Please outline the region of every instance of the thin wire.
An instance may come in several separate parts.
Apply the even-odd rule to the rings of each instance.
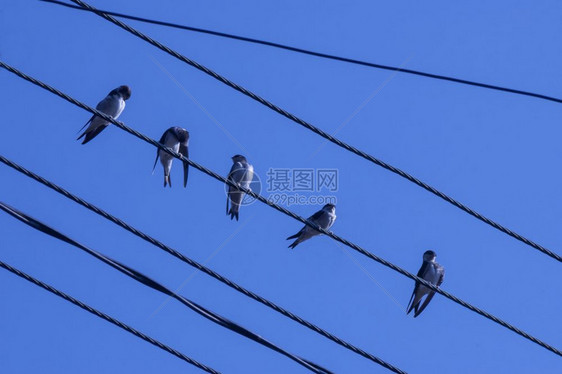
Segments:
[[[206,67],[186,57],[118,20],[108,15],[103,13],[80,0],[70,0],[76,3],[149,43],[182,61],[198,69],[280,114],[341,147],[412,182],[446,201],[476,218],[504,233],[544,253],[562,263],[562,256],[559,255],[488,218],[475,211],[449,196],[415,177],[360,150],[346,143],[288,112],[254,93],[220,75]]]
[[[541,99],[562,104],[562,99],[537,93],[484,83],[477,82],[443,75],[429,73],[415,70],[374,63],[313,51],[273,42],[215,31],[162,21],[161,21],[104,10],[98,10],[99,12],[118,17],[146,23],[190,31],[253,43],[313,56],[343,62],[364,66],[385,70],[400,72],[413,75],[441,80],[478,87]],[[69,8],[92,12],[93,10],[55,0],[39,0],[41,1],[61,5]]]
[[[331,340],[347,349],[368,359],[396,373],[405,373],[405,372],[375,356],[328,332],[285,309],[232,281],[207,267],[188,257],[119,219],[94,205],[89,203],[59,186],[30,171],[0,155],[0,162],[4,163],[19,172],[37,181],[73,201],[79,204],[155,246],[174,256],[189,265],[205,273],[246,296],[253,299],[325,337]]]
[[[197,313],[215,323],[254,341],[291,359],[311,371],[318,374],[334,374],[330,371],[325,369],[320,366],[298,356],[292,354],[279,347],[267,340],[247,329],[178,294],[140,272],[132,268],[106,256],[74,240],[34,218],[4,203],[0,202],[0,209],[33,228],[82,250],[96,258],[142,284],[177,300],[184,305]]]
[[[1,267],[26,280],[62,298],[93,314],[98,317],[103,319],[146,341],[155,346],[181,359],[186,362],[191,364],[208,373],[219,374],[219,372],[207,366],[202,364],[178,351],[141,332],[114,318],[94,308],[39,280],[1,261],[0,262],[0,267]]]
[[[337,241],[355,250],[369,258],[409,278],[446,297],[462,306],[487,318],[516,333],[558,355],[562,357],[562,351],[559,350],[495,316],[464,301],[421,278],[373,254],[359,246],[329,231],[278,205],[266,198],[246,188],[235,183],[189,159],[152,139],[105,114],[84,104],[77,100],[46,84],[35,79],[0,61],[0,66],[28,81],[96,115],[144,141],[155,146],[200,171],[230,186],[235,187],[252,197],[269,206],[301,222]],[[12,166],[15,170],[20,170],[11,162],[0,155],[0,161]],[[50,182],[44,181],[38,176],[40,182],[48,186]],[[127,229],[135,234],[134,228]],[[117,220],[122,223],[124,228],[128,226],[121,221]],[[151,241],[147,235],[145,240]]]

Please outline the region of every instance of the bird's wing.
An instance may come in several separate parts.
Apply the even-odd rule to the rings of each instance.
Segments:
[[[176,126],[175,126],[168,129],[168,131],[169,133],[174,136],[174,137],[177,142],[181,142],[180,137],[179,131],[182,129]]]
[[[165,145],[167,137],[170,132],[170,129],[169,129],[165,131],[162,135],[159,141],[162,145]]]
[[[109,113],[113,107],[116,105],[112,102],[112,96],[108,95],[96,105],[96,110],[100,111],[109,115],[112,115]],[[93,121],[96,116],[97,115],[92,115],[92,116],[89,120],[79,131],[79,132],[83,130],[89,124]],[[81,135],[84,136],[84,134]]]
[[[124,101],[120,100],[118,96],[108,95],[101,101],[100,101],[96,107],[97,110],[102,112],[114,118],[116,118],[120,115],[124,108]]]
[[[186,158],[190,157],[189,156],[188,149],[187,141],[186,143],[182,143],[180,144],[179,153],[185,157]],[[184,161],[183,163],[184,175],[184,186],[185,188],[187,184],[188,176],[189,164],[188,163]]]
[[[299,231],[295,234],[287,238],[286,239],[286,240],[293,239],[298,237],[302,234],[306,227],[306,226],[304,227]]]
[[[419,307],[414,316],[415,317],[416,317],[425,309],[432,299],[435,294],[435,290],[430,290],[424,301],[420,307]],[[439,274],[440,275],[438,280],[435,285],[438,287],[442,284],[444,277],[444,268],[437,264],[436,263],[437,270]]]
[[[236,166],[240,164],[238,163],[234,163],[231,168],[229,173],[227,177],[228,180],[235,183],[234,177],[233,175],[235,170],[239,167]],[[228,192],[226,202],[226,213],[229,214],[229,207],[230,193],[236,189],[229,185],[228,188]]]
[[[77,133],[81,132],[85,128],[92,122],[95,116],[96,115],[92,115],[92,116],[85,124]],[[78,139],[79,139],[85,135],[86,134],[82,134]]]
[[[424,279],[425,279],[425,275],[426,273],[429,269],[429,263],[425,261],[424,261],[417,274],[417,277]],[[418,281],[417,283],[419,283]]]
[[[416,293],[416,288],[415,288],[408,303],[407,310],[406,310],[408,315],[409,314],[413,308],[412,302]]]
[[[228,180],[229,180],[234,183],[240,183],[241,180],[244,175],[245,172],[242,164],[238,162],[234,163],[228,175]],[[236,187],[229,186],[229,193],[238,190]]]
[[[410,313],[411,311],[415,306],[413,302],[416,295],[418,291],[421,284],[420,282],[416,281],[415,285],[410,301],[409,301],[407,309],[407,313]],[[424,279],[424,276],[428,269],[429,264],[425,261],[424,261],[417,274],[418,277]]]
[[[432,299],[435,293],[434,291],[431,291],[426,297],[424,301],[421,305],[415,312],[414,317],[416,317],[420,315],[427,306]]]
[[[322,210],[320,210],[318,211],[308,218],[308,222],[309,221],[313,223],[317,223],[319,219],[324,213],[324,211]]]
[[[166,146],[165,143],[167,135],[169,130],[166,130],[161,137],[159,141],[159,143],[163,145],[164,146]],[[156,151],[156,157],[155,162],[153,168],[153,172],[154,172],[159,156],[160,148],[157,148]]]
[[[227,194],[226,205],[226,213],[228,216],[229,212],[229,201],[230,199],[228,195]]]

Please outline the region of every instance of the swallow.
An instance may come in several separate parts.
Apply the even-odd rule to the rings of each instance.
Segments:
[[[252,165],[248,163],[246,158],[241,155],[232,156],[233,164],[228,175],[228,180],[244,188],[249,189],[254,176],[254,169]],[[244,197],[245,193],[236,187],[228,186],[228,191],[226,209],[226,214],[230,216],[231,220],[235,218],[238,222],[240,206]],[[229,201],[230,203],[230,209],[229,206]]]
[[[335,205],[331,204],[326,204],[323,208],[308,218],[308,221],[317,225],[323,229],[328,230],[334,223],[336,219],[335,209]],[[293,249],[299,244],[313,237],[321,234],[322,233],[312,228],[311,226],[305,225],[301,230],[294,235],[287,238],[287,240],[297,238],[289,247],[289,248]]]
[[[187,130],[180,127],[174,126],[166,130],[161,137],[159,141],[160,143],[187,158],[189,157],[188,153],[189,133]],[[170,171],[174,157],[168,153],[160,149],[157,149],[156,159],[153,168],[153,173],[159,157],[164,170],[164,188],[168,185],[172,187],[170,176]],[[188,178],[188,169],[189,165],[185,162],[183,162],[184,176],[184,187],[186,187]]]
[[[117,119],[124,109],[125,107],[125,101],[129,99],[131,95],[131,91],[129,87],[124,85],[113,90],[101,101],[97,104],[96,109],[101,112],[115,119]],[[109,125],[109,122],[95,115],[93,115],[85,125],[79,130],[81,131],[88,125],[87,129],[76,139],[78,140],[85,136],[82,144],[86,144],[95,137]]]
[[[438,287],[443,283],[445,269],[435,261],[436,255],[434,251],[428,249],[423,256],[423,263],[417,274],[417,276]],[[436,292],[417,282],[411,297],[407,311],[408,315],[414,308],[414,318],[418,316],[427,306]],[[420,303],[424,295],[427,295],[421,306]]]

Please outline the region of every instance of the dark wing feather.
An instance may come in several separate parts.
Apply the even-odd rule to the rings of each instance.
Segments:
[[[229,185],[228,186],[228,192],[226,202],[226,213],[228,216],[229,212],[229,206],[230,194],[235,188]],[[237,169],[236,164],[238,163],[234,163],[232,166],[228,175],[227,178],[229,181],[234,182],[232,178],[232,173]]]
[[[164,142],[165,142],[166,137],[169,130],[166,130],[161,137],[159,141],[159,143],[165,146]],[[154,172],[157,162],[158,162],[159,154],[160,149],[158,147],[156,150],[156,157],[155,162],[153,168],[153,172]]]
[[[156,165],[158,161],[159,155],[159,149],[157,149],[157,153],[155,161],[152,172],[154,172]]]
[[[296,238],[300,236],[304,230],[306,226],[304,227],[300,230],[300,231],[293,235],[287,238],[286,240],[288,240]]]
[[[414,293],[413,291],[407,307],[407,314],[409,314],[413,308],[415,306],[411,305],[414,298],[416,289],[414,289]]]
[[[187,144],[183,143],[180,144],[179,153],[182,155],[186,158],[189,158],[188,148]],[[186,187],[188,179],[188,175],[189,165],[188,163],[184,161],[183,163],[184,175],[184,187]]]
[[[320,218],[324,212],[325,211],[322,210],[318,211],[308,218],[308,221],[314,222]]]
[[[239,166],[239,163],[234,163],[228,175],[228,177],[227,179],[232,182],[235,183],[232,176],[234,172],[235,171],[241,168],[241,166]],[[234,187],[233,187],[229,185],[229,193],[238,190],[238,188]]]
[[[431,290],[429,293],[422,304],[419,308],[414,315],[414,317],[417,317],[427,306],[432,299],[435,294],[435,291]],[[439,268],[442,270],[440,276],[439,280],[437,281],[436,286],[439,287],[442,283],[444,279],[444,268]]]
[[[435,293],[434,291],[430,291],[430,292],[426,297],[424,301],[419,308],[417,308],[414,314],[414,318],[420,315],[427,306],[432,299]]]
[[[92,116],[86,123],[77,133],[81,132],[83,130],[91,123],[95,116],[96,115],[92,115]],[[84,132],[83,134],[78,137],[77,140],[81,139],[85,134]]]
[[[323,213],[323,211],[321,210],[319,211],[318,211],[308,218],[308,221],[313,222],[314,222],[319,219],[319,218]],[[293,239],[298,237],[302,234],[306,227],[306,224],[300,231],[293,235],[287,238],[286,240]]]
[[[159,143],[160,143],[164,146],[166,145],[164,144],[167,136],[170,130],[169,129],[165,131],[161,137],[159,141]]]
[[[110,98],[111,92],[110,94],[97,104],[96,109],[97,110],[105,113],[107,110],[111,99]],[[96,116],[95,113],[78,132],[82,131],[87,126],[91,123]],[[83,133],[77,140],[81,139],[87,133]]]
[[[417,277],[424,279],[423,277],[425,274],[428,268],[429,264],[428,262],[424,261],[417,274]]]
[[[409,314],[411,311],[415,306],[411,304],[417,292],[420,285],[420,282],[416,281],[415,287],[414,289],[410,300],[408,306],[407,314]],[[428,266],[429,266],[427,262],[425,260],[417,273],[417,277],[422,278],[427,270]]]
[[[85,137],[82,143],[80,144],[85,144],[92,140],[94,138],[100,133],[108,126],[106,125],[100,125],[94,130],[89,132],[85,132],[79,139],[83,136],[85,135]]]
[[[182,142],[182,138],[184,138],[180,135],[180,131],[183,130],[179,127],[176,126],[172,127],[168,130],[174,137],[178,142]]]

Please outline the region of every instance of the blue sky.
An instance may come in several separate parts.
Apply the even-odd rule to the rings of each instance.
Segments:
[[[128,83],[133,93],[120,120],[157,140],[170,125],[184,126],[191,133],[190,152],[192,159],[226,176],[234,154],[245,153],[264,183],[268,168],[338,169],[336,233],[415,274],[425,249],[434,249],[447,272],[443,288],[557,347],[562,347],[560,263],[482,223],[405,180],[343,150],[94,15],[39,2],[7,0],[0,4],[0,59],[93,106],[113,88]],[[173,188],[164,190],[161,167],[151,174],[156,149],[111,126],[85,147],[74,139],[90,114],[2,70],[0,153],[97,205],[207,266],[325,329],[411,373],[537,372],[558,374],[562,369],[561,358],[440,296],[416,320],[404,313],[414,282],[322,236],[289,250],[285,238],[299,230],[302,225],[258,202],[242,208],[239,223],[227,218],[223,185],[192,169],[187,189],[181,188],[181,166],[176,162],[172,170]],[[491,218],[561,254],[562,182],[558,169],[561,152],[560,104],[325,60],[249,44],[128,21],[133,26],[330,133],[343,126],[337,136],[379,158],[409,172]],[[278,42],[338,55],[562,96],[557,80],[562,57],[560,46],[562,5],[558,2],[479,1],[468,4],[401,2],[261,2],[109,1],[96,0],[92,6]],[[297,373],[306,371],[288,359],[220,327],[69,246],[30,229],[5,214],[0,214],[0,259],[129,324],[211,367],[226,373]],[[90,247],[119,260],[175,289],[186,281],[181,294],[245,326],[289,350],[339,373],[387,372],[383,368],[348,351],[221,284],[88,211],[5,166],[0,166],[0,198]],[[1,271],[0,360],[4,372],[200,372],[191,366],[5,271]],[[294,205],[289,208],[305,217],[315,212],[319,205]]]

